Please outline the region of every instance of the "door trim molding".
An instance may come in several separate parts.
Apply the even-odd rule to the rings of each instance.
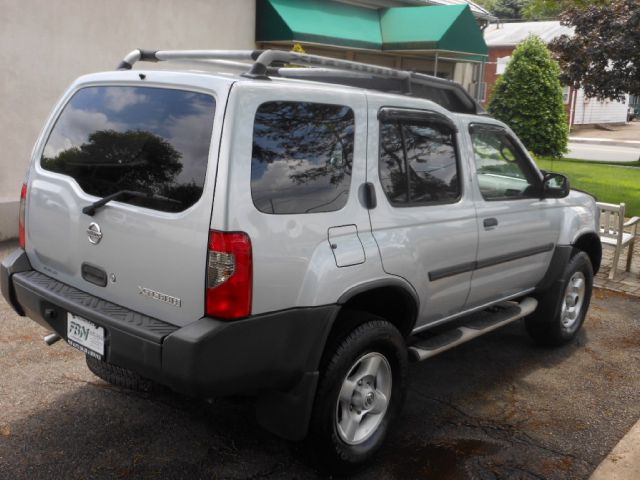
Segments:
[[[467,262],[460,264],[435,270],[429,272],[429,280],[434,281],[460,274],[469,272],[474,270],[477,268],[477,264],[476,260],[471,262]]]
[[[543,245],[517,251],[472,262],[467,262],[431,271],[428,275],[431,282],[452,276],[493,266],[512,261],[543,253],[548,252],[554,249],[554,243],[549,243]]]
[[[486,268],[492,266],[523,258],[534,255],[551,251],[554,247],[553,242],[536,247],[534,247],[518,251],[477,261],[476,269]]]

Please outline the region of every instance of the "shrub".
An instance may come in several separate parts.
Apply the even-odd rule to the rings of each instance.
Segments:
[[[553,60],[547,47],[538,37],[531,36],[516,48],[504,73],[495,84],[488,110],[493,116],[506,123],[513,129],[528,149],[536,154],[558,158],[567,151],[567,143],[569,130],[567,116],[564,108],[562,89],[559,79],[560,70],[558,64]]]

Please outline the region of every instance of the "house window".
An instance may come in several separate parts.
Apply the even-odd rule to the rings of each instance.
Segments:
[[[507,57],[503,57],[497,58],[496,73],[496,75],[503,75],[511,58],[510,56],[505,56]]]
[[[571,91],[569,86],[563,86],[563,102],[564,104],[568,104],[570,100]]]

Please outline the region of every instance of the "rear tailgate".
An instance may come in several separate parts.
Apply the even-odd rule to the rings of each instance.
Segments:
[[[59,281],[121,306],[176,325],[184,325],[204,316],[207,245],[223,111],[231,81],[203,75],[148,72],[146,81],[136,72],[108,74],[109,82],[97,75],[73,87],[62,102],[35,152],[34,165],[30,172],[27,199],[27,253],[35,269]],[[92,216],[81,211],[101,198],[123,190],[134,191],[139,195],[124,195],[97,209]],[[120,75],[124,80],[113,80]]]

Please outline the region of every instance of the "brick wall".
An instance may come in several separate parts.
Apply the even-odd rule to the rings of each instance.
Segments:
[[[507,47],[494,47],[489,49],[489,55],[488,62],[485,66],[484,82],[486,83],[486,95],[484,105],[486,107],[491,96],[492,91],[498,76],[496,73],[497,67],[497,59],[511,55],[515,47],[509,46]]]

